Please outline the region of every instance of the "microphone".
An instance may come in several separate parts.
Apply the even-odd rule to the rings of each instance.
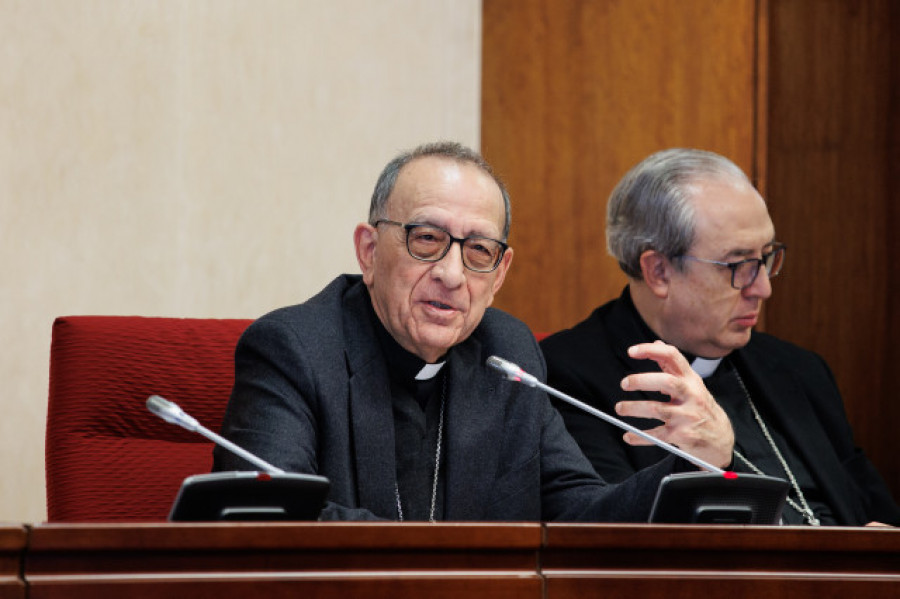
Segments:
[[[146,404],[148,409],[153,413],[169,423],[176,424],[191,432],[196,432],[200,426],[197,420],[187,414],[176,404],[157,395],[153,395],[148,398]]]
[[[631,432],[671,453],[676,455],[692,463],[702,469],[729,477],[729,473],[666,442],[656,438],[644,431],[555,389],[541,382],[534,376],[526,372],[516,364],[495,356],[491,356],[486,360],[487,365],[501,372],[506,379],[540,389],[568,403],[573,406],[624,430]]]
[[[509,380],[522,383],[531,387],[536,387],[539,383],[537,378],[527,373],[517,365],[513,363],[496,356],[490,356],[487,360],[487,365],[501,372]]]
[[[228,440],[202,426],[197,420],[186,413],[175,403],[153,394],[146,401],[147,408],[153,413],[167,422],[180,426],[191,432],[196,432],[251,463],[262,470],[270,474],[284,474],[284,470],[272,465]]]

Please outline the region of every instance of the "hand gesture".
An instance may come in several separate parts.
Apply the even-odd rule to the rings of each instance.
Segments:
[[[659,439],[677,446],[684,451],[716,466],[725,467],[731,463],[734,444],[734,434],[728,417],[704,385],[702,378],[693,371],[685,358],[676,348],[659,341],[631,346],[627,352],[632,358],[654,360],[663,371],[631,374],[622,379],[621,386],[624,391],[658,392],[671,398],[667,402],[648,400],[618,402],[615,407],[617,415],[661,420],[663,424],[646,432]],[[627,431],[622,438],[631,445],[650,445],[651,442]]]

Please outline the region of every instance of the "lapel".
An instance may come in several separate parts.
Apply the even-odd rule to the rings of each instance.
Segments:
[[[491,485],[497,475],[498,461],[503,439],[497,436],[503,434],[505,404],[502,395],[498,391],[498,383],[501,379],[485,366],[481,343],[473,336],[450,351],[447,365],[448,387],[445,424],[446,451],[444,458],[446,464],[445,479],[445,519],[459,521],[480,519],[485,507],[485,497],[490,497]]]
[[[845,479],[840,461],[836,455],[823,428],[815,425],[818,419],[807,393],[791,371],[767,355],[756,351],[752,339],[748,345],[733,354],[742,375],[748,377],[748,385],[751,391],[758,391],[753,396],[754,401],[765,406],[766,413],[771,414],[774,421],[772,425],[778,428],[788,438],[801,441],[792,446],[802,458],[838,521],[851,522],[857,519],[846,490],[853,483]]]
[[[394,429],[390,387],[386,362],[380,351],[373,325],[366,289],[361,283],[345,295],[343,309],[343,321],[349,381],[349,401],[351,449],[353,456],[358,504],[385,518],[395,518],[397,509],[395,496],[396,474]]]

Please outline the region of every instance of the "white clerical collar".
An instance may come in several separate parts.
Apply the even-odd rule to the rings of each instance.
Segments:
[[[710,359],[696,357],[691,364],[691,368],[702,378],[706,378],[712,375],[722,361],[722,358]]]
[[[440,372],[441,368],[445,365],[446,361],[433,364],[425,364],[415,377],[415,380],[423,381],[432,379]]]

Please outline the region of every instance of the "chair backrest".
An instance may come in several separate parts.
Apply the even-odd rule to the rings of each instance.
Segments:
[[[234,378],[234,349],[242,332],[253,321],[248,319],[190,319],[123,316],[72,316],[56,318],[53,326],[50,359],[50,379],[45,454],[48,522],[165,521],[184,477],[211,471],[213,443],[202,436],[163,421],[146,409],[147,397],[156,394],[175,402],[210,430],[219,431]],[[537,332],[538,339],[547,335]]]
[[[189,475],[210,472],[213,444],[203,437],[161,420],[146,409],[146,399],[155,393],[175,402],[210,430],[219,431],[234,377],[234,349],[240,335],[252,320],[242,319],[190,319],[117,316],[74,316],[57,318],[53,326],[50,360],[50,381],[45,453],[48,518],[49,522],[104,521],[165,521],[182,480]]]

